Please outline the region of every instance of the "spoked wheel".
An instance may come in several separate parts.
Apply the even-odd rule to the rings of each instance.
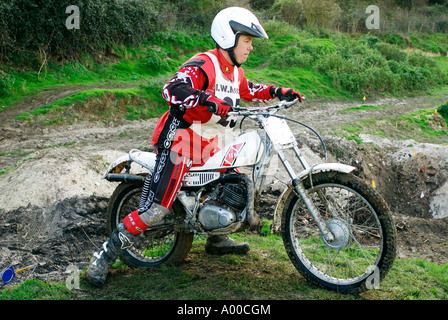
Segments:
[[[312,185],[308,178],[304,183],[308,195],[318,209],[321,218],[334,237],[333,241],[327,241],[322,237],[318,228],[311,215],[301,199],[292,191],[285,203],[282,219],[283,239],[287,253],[297,270],[308,280],[318,285],[326,288],[348,293],[362,292],[377,286],[386,275],[394,262],[396,250],[396,235],[393,220],[383,199],[376,191],[355,175],[336,172],[325,172],[312,175]]]
[[[157,224],[145,231],[136,239],[131,247],[122,251],[121,260],[129,266],[134,267],[144,267],[146,268],[155,267],[166,264],[178,264],[182,263],[190,251],[194,234],[185,232],[179,232],[174,230],[174,224],[168,225]],[[142,187],[142,183],[121,183],[115,190],[110,199],[107,214],[107,230],[109,235],[127,215],[138,208],[141,197]],[[175,204],[171,209],[173,214],[177,211],[183,209]],[[176,212],[178,215],[183,212]]]

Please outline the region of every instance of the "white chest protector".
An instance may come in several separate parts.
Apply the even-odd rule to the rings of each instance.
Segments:
[[[232,107],[239,106],[240,97],[239,90],[239,85],[238,68],[234,67],[234,76],[232,81],[224,77],[217,57],[208,51],[206,54],[211,58],[215,69],[215,83],[214,88],[216,97],[229,102]],[[229,131],[230,122],[236,123],[236,116],[229,116],[224,118],[213,114],[210,120],[205,123],[193,123],[190,128],[204,138],[209,139]]]

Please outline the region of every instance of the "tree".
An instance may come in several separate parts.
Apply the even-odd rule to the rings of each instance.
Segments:
[[[341,9],[335,0],[322,0],[318,1],[312,0],[302,0],[303,7],[306,20],[307,27],[312,27],[314,26],[324,28],[331,28],[334,23],[341,13]]]

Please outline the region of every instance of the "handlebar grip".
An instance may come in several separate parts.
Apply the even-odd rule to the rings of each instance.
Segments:
[[[215,105],[211,105],[207,106],[208,111],[214,113],[215,115],[218,110],[217,111],[217,106]],[[231,106],[229,110],[229,112],[237,111],[237,108],[235,108]]]
[[[207,107],[209,112],[216,113],[217,111],[217,109],[215,105],[210,105]]]

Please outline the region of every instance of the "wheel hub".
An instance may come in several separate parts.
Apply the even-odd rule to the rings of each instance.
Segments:
[[[322,239],[326,246],[334,250],[339,250],[347,246],[349,242],[350,238],[350,230],[346,222],[342,220],[337,218],[333,218],[326,222],[327,227],[332,234],[334,238],[332,241],[327,241],[323,236]]]

